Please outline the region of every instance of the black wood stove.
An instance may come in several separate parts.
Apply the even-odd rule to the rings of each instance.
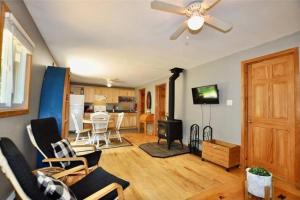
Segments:
[[[179,77],[181,72],[183,72],[183,68],[174,68],[170,70],[173,74],[169,79],[169,115],[167,120],[158,120],[158,144],[161,138],[162,139],[167,139],[168,149],[170,149],[171,143],[175,140],[179,140],[182,146],[183,146],[182,140],[183,136],[182,120],[176,119],[174,119],[174,115],[175,97],[175,80]]]

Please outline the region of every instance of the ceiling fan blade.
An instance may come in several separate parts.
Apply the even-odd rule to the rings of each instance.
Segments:
[[[231,31],[232,25],[227,23],[212,16],[206,15],[205,17],[204,15],[205,23],[206,23],[211,26],[222,31],[223,32],[228,32],[230,29]]]
[[[206,10],[210,9],[211,8],[221,0],[204,0],[202,3],[203,8]]]
[[[187,23],[187,21],[184,21],[174,33],[170,36],[170,40],[175,40],[188,28]]]
[[[181,15],[185,15],[185,8],[183,7],[178,6],[170,4],[160,1],[155,0],[151,2],[151,8],[153,9],[169,12],[179,14]]]

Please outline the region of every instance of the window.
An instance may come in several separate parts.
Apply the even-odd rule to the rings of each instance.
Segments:
[[[4,16],[3,22],[2,33],[1,58],[0,69],[0,117],[9,116],[28,113],[29,84],[30,80],[31,66],[31,57],[34,46],[34,44],[21,26],[13,15],[6,9]],[[2,8],[2,13],[5,9]]]

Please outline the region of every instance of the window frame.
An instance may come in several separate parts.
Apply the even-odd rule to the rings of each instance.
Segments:
[[[27,55],[26,64],[25,85],[24,98],[24,102],[22,106],[18,107],[4,108],[0,108],[0,118],[16,116],[20,115],[24,115],[29,113],[29,106],[30,90],[31,86],[30,84],[31,80],[32,60],[32,55]],[[11,12],[8,7],[4,2],[1,2],[0,21],[0,58],[2,55],[2,51],[3,35],[5,19],[5,13],[7,12]]]

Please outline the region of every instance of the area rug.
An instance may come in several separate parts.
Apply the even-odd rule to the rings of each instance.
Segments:
[[[182,147],[180,143],[173,142],[171,145],[170,151],[168,148],[166,142],[160,142],[160,144],[157,144],[157,142],[151,142],[153,143],[148,143],[142,144],[138,147],[140,148],[151,156],[153,157],[164,158],[181,155],[184,154],[189,153],[189,149],[188,147],[184,145],[182,149]]]
[[[106,146],[104,141],[100,141],[99,147],[97,149],[103,150],[104,149],[118,148],[121,147],[132,146],[131,142],[126,139],[122,137],[122,142],[120,142],[118,138],[110,138],[110,143],[107,145]],[[75,143],[74,141],[70,143],[73,145],[83,145],[87,143],[87,141],[86,140],[82,140]],[[76,152],[83,153],[88,151],[90,150],[86,150],[86,148],[76,147]]]
[[[118,138],[110,138],[110,143],[107,145],[106,146],[104,141],[100,141],[100,144],[98,149],[106,149],[117,148],[121,147],[132,146],[132,143],[126,139],[122,137],[122,142],[120,142]]]

